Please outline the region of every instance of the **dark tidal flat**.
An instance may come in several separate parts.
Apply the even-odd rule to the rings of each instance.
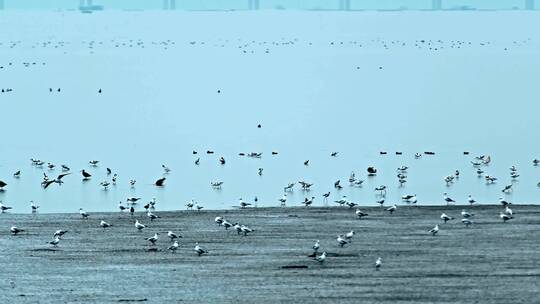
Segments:
[[[465,208],[475,214],[474,223],[469,229],[460,222],[462,206],[411,207],[401,205],[392,216],[377,207],[361,208],[370,215],[360,221],[350,208],[265,208],[238,210],[157,212],[162,218],[150,223],[145,214],[93,213],[85,221],[77,214],[0,214],[0,256],[2,263],[0,274],[0,303],[234,303],[475,303],[538,303],[540,287],[540,206],[526,205],[513,205],[514,219],[504,224],[498,216],[501,207],[484,205]],[[218,214],[233,223],[239,222],[256,230],[249,236],[240,236],[233,230],[227,231],[213,222]],[[309,257],[313,243],[318,239],[329,256],[323,265]],[[168,252],[169,241],[165,234],[169,230],[181,234],[180,249],[175,253]],[[426,232],[441,221],[439,217],[443,211],[457,219],[441,225],[439,235],[433,236]],[[69,230],[57,249],[47,243],[56,229]],[[337,235],[355,230],[356,234],[349,245],[339,249],[336,240]],[[154,248],[145,239],[155,232],[161,232],[160,238]],[[210,252],[200,257],[193,250],[195,241]],[[134,226],[135,217],[150,227],[139,233]],[[17,236],[10,235],[9,229],[12,224],[27,231]],[[102,219],[114,225],[105,230],[98,225]],[[375,270],[374,261],[381,256],[383,264],[380,270]]]

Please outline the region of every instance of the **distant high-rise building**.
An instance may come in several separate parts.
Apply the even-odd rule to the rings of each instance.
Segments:
[[[170,0],[170,2],[169,9],[174,10],[176,9],[176,0]]]
[[[535,8],[535,0],[525,0],[525,9],[530,10],[534,10]]]
[[[4,8],[4,0],[0,0],[0,10],[3,10]]]
[[[169,0],[163,0],[163,8],[164,10],[168,10],[169,8]]]
[[[435,10],[441,10],[442,8],[442,0],[432,0],[432,9]]]

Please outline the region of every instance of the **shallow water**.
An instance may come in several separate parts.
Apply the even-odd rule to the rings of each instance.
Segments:
[[[535,203],[540,192],[540,167],[532,167],[532,158],[540,158],[536,70],[540,70],[538,12],[403,12],[383,13],[275,12],[195,13],[167,12],[79,14],[75,13],[42,13],[24,14],[2,12],[0,26],[7,29],[0,34],[0,87],[15,90],[0,95],[0,116],[2,123],[0,178],[9,184],[0,199],[15,212],[29,212],[30,199],[41,205],[41,212],[76,212],[80,206],[90,211],[116,210],[118,201],[134,196],[158,200],[158,209],[182,209],[187,201],[193,198],[206,208],[231,208],[241,197],[250,202],[257,195],[260,207],[277,205],[287,183],[304,179],[315,184],[308,194],[297,189],[289,195],[288,205],[298,205],[305,197],[316,196],[315,205],[323,204],[321,193],[332,191],[331,200],[344,196],[363,205],[373,205],[377,198],[373,189],[380,184],[388,185],[387,203],[399,202],[402,194],[417,194],[420,204],[442,204],[443,192],[464,203],[469,193],[482,203],[494,203],[502,196],[501,189],[510,182],[509,167],[515,164],[520,175],[509,201]],[[60,172],[31,167],[29,157],[71,166],[74,174],[65,178],[65,184],[44,190],[39,186],[43,171],[53,177]],[[468,162],[480,154],[491,154],[493,161],[484,171],[499,178],[498,184],[487,186]],[[104,192],[98,183],[106,179],[106,166],[120,175],[117,185]],[[407,184],[399,189],[395,169],[402,165],[410,166]],[[150,185],[162,175],[161,163],[173,169],[163,189]],[[352,170],[365,181],[362,188],[349,187],[347,179]],[[442,179],[459,168],[460,179],[448,188]],[[367,178],[364,169],[371,164],[380,169],[377,177]],[[264,152],[261,160],[239,156],[238,152]],[[82,184],[79,170],[85,168],[95,176]],[[436,155],[414,159],[414,152],[435,151]],[[225,181],[221,190],[211,190],[210,181]],[[336,192],[332,183],[340,178],[344,189]],[[97,168],[87,166],[90,159],[101,160]],[[138,180],[134,189],[128,187],[130,178]],[[23,171],[20,179],[11,178],[16,170]],[[217,161],[221,155],[228,161],[223,166]],[[256,173],[259,167],[265,168],[262,177]],[[203,153],[208,149],[216,151],[212,156]],[[329,156],[332,151],[339,151],[338,157]],[[61,87],[60,94],[48,89]],[[394,151],[404,151],[402,156],[393,155]],[[462,41],[459,50],[453,41]],[[200,166],[192,164],[200,156]],[[382,149],[390,154],[378,155]],[[310,166],[302,165],[309,158]]]

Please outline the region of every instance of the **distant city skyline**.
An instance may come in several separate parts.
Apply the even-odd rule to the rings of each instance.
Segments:
[[[187,10],[230,10],[259,9],[305,9],[309,10],[318,9],[384,10],[397,9],[466,9],[470,8],[481,9],[537,9],[536,0],[503,0],[499,1],[483,0],[367,0],[240,0],[207,0],[203,1],[189,0],[53,0],[0,0],[0,9],[25,9],[34,10],[77,9],[81,6],[94,5],[102,5],[105,9],[148,10],[170,9]]]

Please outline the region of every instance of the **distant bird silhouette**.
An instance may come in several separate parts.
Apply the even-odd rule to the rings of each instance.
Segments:
[[[83,180],[87,180],[87,179],[91,178],[92,175],[91,174],[87,172],[84,169],[82,170],[81,171],[83,178]]]
[[[160,187],[164,186],[164,183],[166,179],[167,178],[163,177],[157,180],[156,181],[154,184],[156,186]]]

